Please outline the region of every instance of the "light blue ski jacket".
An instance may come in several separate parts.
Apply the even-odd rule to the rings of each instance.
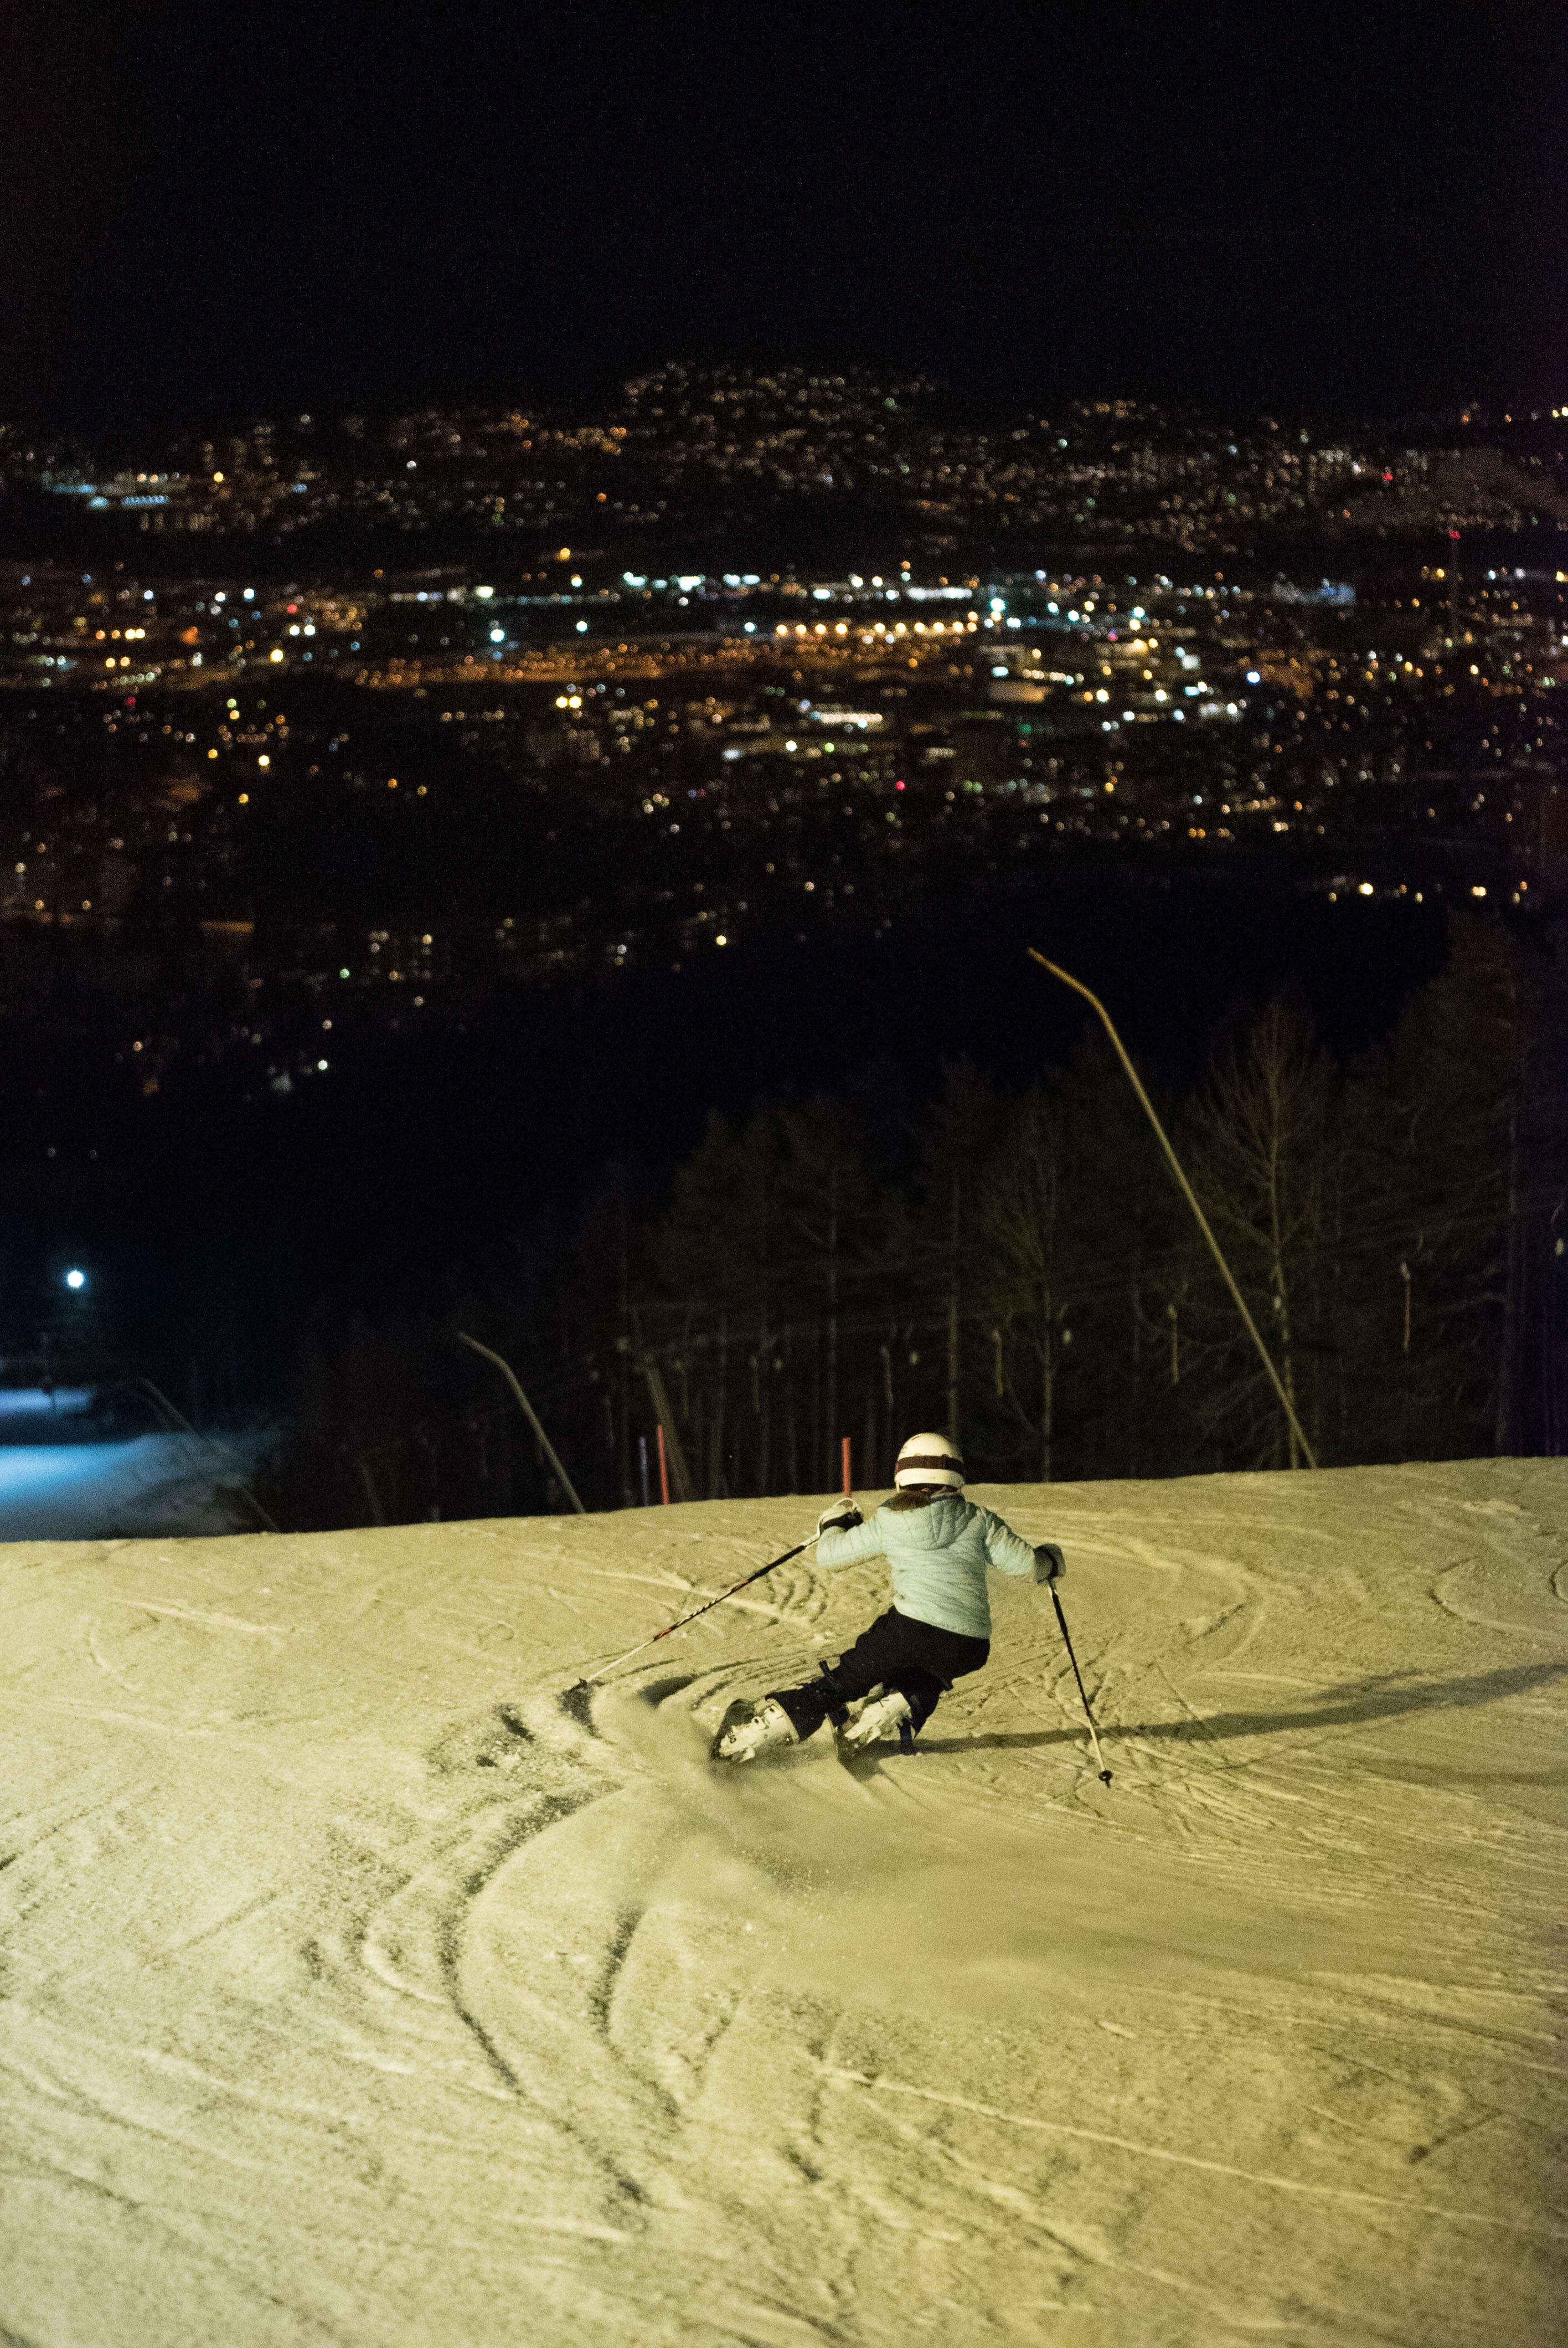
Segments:
[[[816,1547],[817,1564],[831,1569],[884,1555],[890,1564],[894,1610],[906,1616],[968,1637],[989,1640],[991,1624],[986,1579],[988,1566],[1013,1577],[1035,1578],[1035,1550],[998,1516],[952,1491],[917,1509],[897,1509],[884,1503],[870,1519],[845,1531],[831,1529],[820,1536]]]

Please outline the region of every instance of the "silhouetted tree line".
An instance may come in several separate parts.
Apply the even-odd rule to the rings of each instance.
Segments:
[[[858,1490],[886,1487],[899,1441],[918,1425],[946,1427],[980,1480],[1124,1478],[1289,1466],[1293,1443],[1275,1394],[1122,1076],[1096,1031],[1070,1067],[1009,1094],[970,1065],[947,1066],[935,1100],[911,1106],[888,1071],[807,1101],[762,1104],[741,1124],[714,1114],[692,1154],[659,1186],[630,1166],[610,1166],[576,1214],[523,1233],[484,1280],[451,1289],[444,1313],[345,1319],[323,1305],[305,1334],[296,1417],[272,1467],[266,1496],[292,1526],[495,1513],[568,1505],[499,1380],[450,1337],[461,1326],[511,1360],[588,1506],[631,1505],[659,1493],[655,1428],[662,1424],[673,1498],[836,1489],[846,1435]],[[1562,1450],[1568,1420],[1568,994],[1559,939],[1476,919],[1459,929],[1446,971],[1409,1003],[1388,1042],[1358,1066],[1337,1066],[1299,1008],[1278,999],[1226,1025],[1195,1085],[1152,1088],[1322,1465]]]

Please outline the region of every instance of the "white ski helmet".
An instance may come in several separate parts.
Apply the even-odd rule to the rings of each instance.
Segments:
[[[945,1437],[936,1433],[920,1433],[909,1437],[899,1452],[895,1469],[895,1484],[898,1488],[937,1485],[960,1489],[965,1480],[964,1463],[955,1445]]]

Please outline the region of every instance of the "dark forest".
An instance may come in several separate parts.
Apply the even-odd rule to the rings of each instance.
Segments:
[[[538,1219],[425,1313],[315,1311],[300,1351],[293,1430],[269,1471],[269,1503],[292,1526],[468,1515],[568,1504],[498,1379],[456,1342],[464,1329],[511,1360],[587,1504],[609,1508],[659,1498],[653,1430],[662,1424],[674,1498],[836,1488],[845,1436],[858,1488],[886,1485],[902,1429],[930,1422],[959,1436],[974,1478],[1013,1480],[1158,1476],[1295,1465],[1287,1423],[1110,1047],[1095,1034],[1066,1069],[1007,1087],[968,1061],[946,1062],[936,1096],[919,1101],[890,1065],[871,1065],[854,1086],[712,1117],[701,1144],[662,1181],[629,1162],[606,1166],[578,1210]],[[1471,916],[1456,922],[1448,966],[1409,1001],[1388,1040],[1344,1066],[1287,994],[1223,1023],[1197,1082],[1154,1087],[1177,1146],[1323,1466],[1561,1449],[1568,1366],[1562,1146],[1568,1109],[1561,939]]]

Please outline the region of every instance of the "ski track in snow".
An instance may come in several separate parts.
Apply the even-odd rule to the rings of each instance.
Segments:
[[[0,1552],[0,2340],[38,2348],[467,2348],[467,2343],[815,2343],[1199,2348],[1227,2342],[1540,2348],[1568,2336],[1563,1890],[1568,1867],[1568,1466],[1491,1464],[980,1492],[1030,1536],[1061,1538],[1071,1563],[1063,1597],[1114,1783],[1094,1777],[1076,1691],[1044,1593],[998,1583],[992,1663],[949,1695],[910,1758],[888,1747],[846,1770],[824,1739],[747,1773],[714,1774],[705,1742],[729,1698],[810,1673],[885,1602],[878,1567],[826,1575],[804,1557],[584,1694],[576,1677],[799,1537],[811,1499],[275,1539],[17,1545]]]

